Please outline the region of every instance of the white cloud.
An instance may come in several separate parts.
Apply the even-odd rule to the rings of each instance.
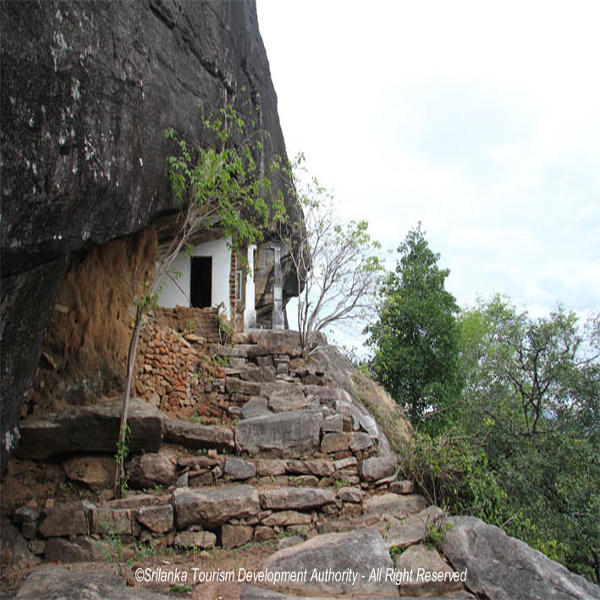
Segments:
[[[369,219],[374,236],[394,250],[413,226],[421,219],[432,249],[442,254],[442,264],[452,270],[448,285],[463,305],[498,290],[535,309],[550,311],[561,298],[569,308],[584,311],[600,303],[600,79],[596,75],[600,44],[597,28],[600,6],[594,1],[509,1],[493,4],[478,1],[437,2],[305,0],[301,2],[258,0],[259,22],[271,64],[288,152],[305,151],[309,167],[326,187],[332,188],[347,217]]]

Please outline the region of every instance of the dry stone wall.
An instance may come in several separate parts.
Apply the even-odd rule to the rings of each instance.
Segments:
[[[171,309],[157,309],[151,323],[143,331],[138,352],[135,393],[167,414],[191,416],[206,392],[211,390],[210,383],[207,388],[204,383],[210,380],[214,372],[213,366],[205,353],[206,342],[219,342],[219,330],[218,309],[214,308],[201,309],[182,307]]]

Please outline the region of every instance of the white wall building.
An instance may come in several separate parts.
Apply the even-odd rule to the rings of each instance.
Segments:
[[[215,307],[222,303],[227,317],[231,318],[230,286],[231,266],[231,258],[232,252],[225,239],[221,238],[195,246],[191,254],[183,253],[174,261],[172,268],[173,279],[167,277],[160,298],[160,305],[171,309],[176,306]],[[174,273],[181,273],[180,277],[174,277]]]
[[[171,269],[171,277],[165,277],[161,283],[165,283],[158,303],[165,308],[173,308],[177,306],[190,306],[198,308],[223,306],[223,311],[227,318],[238,323],[239,328],[250,329],[256,326],[254,263],[256,245],[247,246],[247,268],[244,273],[240,267],[237,257],[233,256],[226,239],[220,238],[194,246],[191,254],[183,252],[174,262]]]

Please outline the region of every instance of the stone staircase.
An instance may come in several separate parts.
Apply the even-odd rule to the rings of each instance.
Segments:
[[[116,535],[130,549],[141,543],[165,549],[170,547],[208,551],[218,547],[228,551],[252,543],[276,543],[276,551],[264,563],[262,581],[255,572],[241,583],[241,599],[304,597],[416,597],[475,598],[465,587],[466,571],[454,570],[435,545],[433,532],[443,530],[443,512],[415,492],[412,482],[401,479],[396,459],[380,427],[348,390],[336,384],[352,373],[332,373],[320,363],[304,359],[296,335],[290,332],[256,331],[235,335],[229,346],[216,345],[209,351],[227,361],[203,387],[204,396],[195,402],[222,416],[203,421],[168,418],[155,406],[134,398],[130,410],[130,446],[133,457],[127,466],[132,491],[123,499],[110,499],[111,469],[105,466],[115,448],[121,399],[22,421],[22,439],[15,455],[22,459],[48,459],[59,456],[70,479],[97,490],[99,500],[22,506],[13,515],[31,551],[50,564],[102,560]],[[197,585],[194,597],[202,598],[202,585]]]

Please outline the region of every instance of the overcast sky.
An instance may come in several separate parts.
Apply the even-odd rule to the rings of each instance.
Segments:
[[[259,21],[279,102],[279,113],[289,155],[304,151],[310,171],[334,193],[348,217],[368,219],[373,236],[387,248],[396,249],[410,229],[421,220],[432,250],[441,253],[441,264],[452,271],[446,285],[462,306],[474,303],[476,297],[502,291],[537,317],[549,312],[560,299],[567,308],[583,312],[600,306],[600,2],[457,1],[371,0],[257,0]]]

